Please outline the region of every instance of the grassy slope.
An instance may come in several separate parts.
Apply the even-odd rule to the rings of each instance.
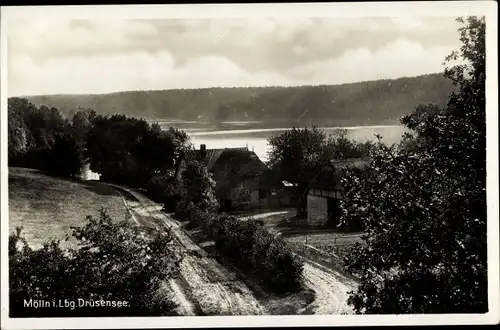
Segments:
[[[44,104],[50,107],[54,106],[66,114],[80,107],[94,109],[99,112],[107,114],[119,113],[146,118],[174,118],[186,120],[195,120],[198,115],[203,115],[204,120],[218,121],[233,120],[260,120],[278,122],[285,120],[288,124],[292,123],[309,124],[326,124],[324,120],[343,125],[360,125],[397,124],[400,116],[410,113],[417,104],[424,103],[433,103],[443,106],[454,87],[441,73],[415,77],[373,81],[330,86],[272,87],[242,88],[216,88],[149,91],[135,91],[98,95],[63,95],[27,96],[37,107]]]
[[[9,168],[9,232],[13,232],[16,226],[24,226],[23,232],[29,243],[35,247],[39,247],[41,243],[50,238],[63,239],[66,234],[71,232],[70,226],[79,226],[84,224],[86,215],[98,215],[101,206],[106,208],[113,219],[124,219],[126,212],[122,198],[113,188],[90,182],[78,182],[50,177],[36,170],[20,168]]]

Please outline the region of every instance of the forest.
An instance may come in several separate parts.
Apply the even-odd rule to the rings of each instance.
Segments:
[[[451,82],[443,77],[442,73],[414,77],[363,82],[329,86],[269,87],[185,89],[156,91],[135,91],[96,95],[63,95],[25,96],[37,107],[44,105],[57,108],[70,118],[79,110],[90,108],[101,114],[111,114],[120,113],[126,115],[151,119],[199,120],[216,122],[227,121],[258,120],[274,125],[341,125],[345,126],[360,125],[398,124],[401,116],[409,114],[419,104],[431,103],[440,106],[444,106],[450,94],[455,88]]]

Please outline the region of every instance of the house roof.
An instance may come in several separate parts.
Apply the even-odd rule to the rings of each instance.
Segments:
[[[187,162],[192,161],[200,161],[204,163],[207,168],[213,175],[216,182],[216,191],[220,194],[226,194],[230,193],[230,189],[239,186],[257,185],[262,173],[268,168],[254,152],[245,147],[241,148],[207,149],[205,151],[199,150],[192,150],[187,152],[183,155],[183,159]]]
[[[371,161],[371,158],[367,157],[363,158],[352,158],[340,160],[331,160],[331,164],[337,169],[352,168],[364,168],[369,166]]]
[[[229,151],[238,151],[249,152],[248,148],[244,147],[239,148],[235,148],[213,149],[206,149],[205,152],[206,156],[203,158],[203,150],[190,150],[185,153],[183,157],[185,161],[189,162],[190,161],[202,161],[209,170],[211,170],[215,164],[224,152]]]
[[[311,188],[334,189],[336,190],[341,189],[340,182],[340,178],[338,170],[347,169],[347,168],[352,169],[363,169],[369,167],[371,162],[371,158],[364,157],[366,158],[352,158],[340,160],[331,160],[330,163],[332,166],[327,166],[322,169],[318,174],[315,179],[311,181],[309,187]]]

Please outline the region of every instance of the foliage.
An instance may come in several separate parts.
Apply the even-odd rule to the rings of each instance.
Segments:
[[[100,115],[91,109],[80,108],[72,113],[72,121],[64,119],[57,109],[42,106],[38,109],[25,98],[10,98],[8,102],[9,110],[9,165],[41,169],[53,175],[67,177],[78,177],[86,166],[90,165],[91,170],[100,174],[102,180],[137,187],[152,189],[147,193],[152,198],[162,203],[170,204],[169,209],[173,208],[179,199],[178,188],[170,179],[165,181],[166,176],[171,175],[181,154],[192,147],[187,134],[183,131],[171,127],[164,131],[157,123],[150,125],[144,120],[121,115],[107,116]]]
[[[212,175],[202,163],[195,161],[187,163],[185,168],[181,174],[182,182],[182,186],[181,199],[177,205],[176,211],[177,215],[183,217],[187,216],[191,207],[195,207],[203,211],[215,212],[218,207],[218,202],[215,195],[215,190],[216,182],[213,180]]]
[[[8,101],[8,114],[9,118],[8,122],[9,142],[9,164],[13,165],[29,167],[46,170],[52,166],[50,150],[53,148],[57,138],[60,134],[64,134],[69,123],[64,119],[57,109],[42,106],[38,109],[30,102],[26,99],[20,98],[10,98]]]
[[[87,222],[84,226],[72,229],[72,238],[77,240],[78,248],[62,249],[59,241],[48,241],[41,249],[33,250],[21,235],[21,228],[17,228],[16,233],[9,236],[9,269],[10,317],[133,316],[146,316],[173,315],[175,304],[167,298],[157,296],[161,282],[178,274],[180,259],[173,249],[169,232],[136,227],[130,220],[112,221],[103,209],[99,218],[87,217]],[[114,307],[78,307],[79,298],[88,301],[126,301],[129,306],[120,308]],[[32,308],[24,307],[24,301],[47,301],[51,304],[55,303],[56,307]],[[76,302],[77,307],[73,309],[57,307],[60,301],[64,304],[64,300]]]
[[[168,212],[175,211],[176,205],[180,201],[182,193],[182,188],[181,183],[177,180],[175,180],[174,174],[175,174],[173,170],[167,172],[162,174],[158,174],[152,177],[145,186],[147,197],[156,202],[164,205],[164,210]]]
[[[81,171],[86,162],[84,154],[84,148],[81,143],[79,143],[71,133],[62,133],[55,136],[54,144],[49,153],[49,163],[48,172],[65,177],[76,177],[81,174]]]
[[[372,148],[371,142],[364,142],[364,143],[348,140],[346,130],[340,130],[328,136],[321,130],[314,125],[312,128],[305,127],[304,129],[296,128],[295,127],[270,137],[269,142],[270,147],[268,164],[271,170],[280,180],[290,182],[294,184],[295,192],[298,197],[297,210],[297,217],[304,217],[306,214],[306,195],[309,185],[317,180],[319,175],[324,175],[335,170],[331,165],[331,160],[338,159],[353,158],[367,156]],[[335,180],[335,175],[330,175],[330,180]],[[323,178],[322,183],[327,183]]]
[[[433,103],[444,106],[454,86],[440,74],[432,74],[423,76],[328,86],[260,87],[187,89],[158,91],[134,91],[100,95],[33,96],[29,99],[37,105],[46,104],[56,107],[64,113],[81,106],[99,109],[102,114],[114,114],[118,108],[126,115],[154,118],[175,118],[195,121],[200,114],[208,121],[257,120],[270,127],[300,125],[343,125],[343,126],[398,123],[398,118],[409,113],[419,103]]]
[[[9,102],[8,107],[8,156],[10,160],[14,159],[20,156],[24,155],[28,148],[28,135],[27,128],[22,117],[22,113],[16,110],[11,102]]]
[[[347,129],[338,129],[328,136],[325,142],[324,151],[324,156],[328,161],[332,159],[344,159],[364,157],[369,156],[370,152],[373,147],[373,143],[369,141],[363,142],[359,142],[352,140],[347,137]]]
[[[271,170],[281,177],[281,179],[295,184],[296,193],[299,197],[297,209],[297,216],[302,217],[306,215],[306,205],[305,192],[309,183],[313,178],[318,169],[325,165],[325,163],[321,164],[324,144],[327,135],[317,127],[307,128],[302,129],[293,127],[291,130],[288,130],[270,137],[268,141],[271,148],[269,152],[269,159],[268,163]]]
[[[433,105],[418,106],[414,113],[402,119],[403,124],[412,129],[415,134],[406,134],[402,146],[386,146],[379,142],[373,153],[373,174],[362,178],[355,174],[345,179],[346,195],[343,222],[364,221],[367,233],[362,242],[346,261],[347,268],[361,276],[361,284],[348,300],[358,313],[483,313],[487,311],[486,187],[485,85],[485,18],[470,17],[461,21],[464,27],[460,28],[462,47],[447,60],[462,58],[467,63],[446,69],[445,73],[458,87],[458,91],[451,96],[446,107],[440,108]]]
[[[98,115],[92,119],[92,124],[87,135],[87,154],[90,160],[90,169],[95,172],[100,173],[102,180],[124,184],[137,187],[143,187],[151,178],[174,168],[176,159],[188,142],[188,138],[184,132],[173,129],[163,131],[158,124],[149,125],[144,119],[138,119],[121,115],[114,115],[110,117]]]
[[[296,290],[300,287],[303,269],[303,263],[292,251],[281,237],[274,236],[258,224],[252,221],[242,221],[230,215],[205,212],[195,209],[193,217],[207,235],[214,239],[217,250],[232,261],[240,268],[250,272],[262,281],[264,285],[274,292],[283,293]]]

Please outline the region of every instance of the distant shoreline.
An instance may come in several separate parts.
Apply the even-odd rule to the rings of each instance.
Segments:
[[[242,134],[249,133],[270,132],[286,131],[293,127],[287,127],[285,128],[263,128],[241,129],[233,129],[205,131],[199,131],[202,129],[197,129],[190,132],[189,133],[189,129],[186,129],[186,134],[193,136],[219,135],[230,134]],[[361,125],[357,126],[317,126],[319,129],[334,130],[338,129],[353,130],[362,128],[369,129],[390,128],[393,127],[399,127],[402,125]]]
[[[295,127],[298,128],[311,127],[315,126],[319,128],[341,128],[350,129],[362,127],[373,128],[395,127],[401,125],[400,121],[395,119],[375,120],[368,120],[345,119],[339,120],[326,120],[316,119],[300,121],[282,120],[276,120],[260,121],[256,120],[240,121],[207,121],[186,120],[165,118],[163,119],[146,119],[150,124],[157,123],[164,129],[171,127],[183,130],[187,132],[192,131],[204,132],[217,131],[226,131],[231,132],[241,130],[249,132],[281,131]]]

